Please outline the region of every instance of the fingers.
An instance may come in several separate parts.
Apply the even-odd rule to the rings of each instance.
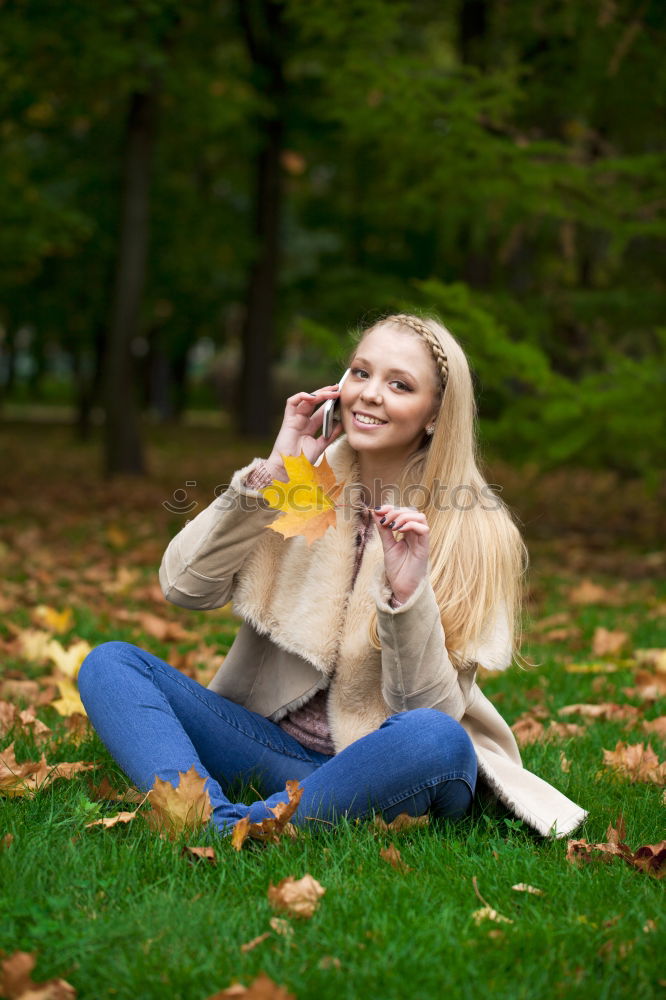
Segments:
[[[301,408],[304,404],[311,407],[318,406],[327,399],[336,398],[339,394],[339,387],[336,385],[321,388],[312,393],[304,391],[295,394],[287,399],[287,405],[291,405],[295,408]]]
[[[379,528],[396,532],[412,532],[419,535],[428,535],[429,529],[425,514],[412,508],[401,508],[386,504],[373,509],[372,513]]]

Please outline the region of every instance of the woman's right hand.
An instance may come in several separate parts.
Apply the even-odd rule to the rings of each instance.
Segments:
[[[337,385],[324,387],[313,393],[299,392],[287,399],[283,421],[267,463],[275,478],[286,482],[288,478],[281,455],[299,456],[302,452],[313,465],[327,447],[342,433],[342,424],[336,421],[329,438],[315,437],[315,433],[321,429],[323,420],[323,405],[327,400],[338,398],[340,391]]]

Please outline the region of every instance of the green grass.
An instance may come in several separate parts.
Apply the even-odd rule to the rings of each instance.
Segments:
[[[549,841],[531,832],[493,800],[479,799],[465,820],[439,823],[398,836],[375,831],[369,824],[342,824],[272,846],[248,845],[239,853],[211,831],[185,841],[215,845],[219,863],[189,862],[179,844],[160,839],[140,821],[106,830],[85,825],[123,807],[94,801],[85,775],[56,783],[33,798],[0,798],[0,834],[13,833],[13,843],[0,849],[0,950],[36,952],[35,982],[62,976],[75,987],[79,998],[203,1000],[236,980],[247,984],[262,971],[302,1000],[437,998],[577,998],[649,1000],[662,994],[666,983],[664,884],[619,861],[576,867],[566,860],[566,839]],[[232,640],[236,624],[227,612],[191,613],[153,604],[133,592],[154,582],[157,554],[138,547],[152,538],[156,552],[175,525],[159,508],[167,473],[141,504],[128,492],[96,487],[93,475],[68,452],[62,476],[43,474],[54,494],[32,489],[26,471],[21,497],[0,521],[6,599],[14,602],[0,628],[7,645],[12,637],[7,622],[23,628],[30,623],[33,604],[71,605],[75,620],[63,643],[82,636],[93,644],[112,637],[139,643],[165,658],[198,646],[196,642],[160,643],[120,614],[128,608],[150,609],[197,633],[199,643],[223,652]],[[621,689],[632,684],[635,666],[628,651],[615,659],[616,673],[567,673],[566,665],[596,661],[589,648],[597,625],[627,630],[631,648],[666,646],[666,630],[656,614],[666,598],[666,586],[632,577],[623,602],[615,606],[568,607],[566,589],[582,575],[560,568],[564,561],[547,550],[539,563],[538,546],[533,578],[543,596],[529,608],[532,619],[568,609],[580,633],[570,642],[530,643],[525,652],[539,666],[483,678],[484,691],[510,723],[541,699],[553,719],[562,705],[587,701],[633,701]],[[522,749],[523,763],[591,812],[573,837],[603,842],[606,828],[623,811],[630,847],[662,841],[665,835],[663,790],[655,785],[616,781],[602,766],[603,752],[619,740],[647,742],[640,725],[627,729],[619,722],[594,722],[580,738],[530,745]],[[327,890],[311,920],[291,920],[293,936],[275,934],[246,954],[240,946],[270,929],[269,884],[310,872]],[[77,746],[67,739],[62,722],[47,705],[38,714],[55,729],[47,760],[95,760],[94,782],[106,775],[118,785],[121,775],[95,735]],[[85,571],[100,565],[112,580],[119,566],[135,567],[140,574],[130,591],[108,594]],[[475,922],[472,914],[484,905],[474,892],[473,878],[486,902],[513,923]],[[36,676],[44,670],[6,652],[2,672]],[[378,853],[393,840],[412,871],[397,873]],[[120,523],[128,535],[126,547],[115,550],[104,536],[105,523]],[[30,451],[24,468],[51,468],[48,445],[41,457]],[[39,753],[28,735],[16,739],[19,760]],[[644,706],[646,720],[666,713],[666,699]],[[621,574],[598,574],[591,563],[590,576],[610,588]],[[541,897],[511,890],[520,881],[543,890]],[[78,478],[64,505],[58,490],[75,474]],[[166,471],[174,469],[167,452],[156,456]],[[664,745],[651,736],[652,747],[664,758]],[[569,772],[561,771],[561,751],[571,763]],[[209,473],[212,483],[223,479],[217,468]]]

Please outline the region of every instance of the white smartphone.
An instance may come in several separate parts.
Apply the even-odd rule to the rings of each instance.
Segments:
[[[340,420],[340,397],[329,400],[324,404],[323,411],[322,436],[326,438],[330,437],[334,428],[334,422]],[[350,369],[347,369],[339,381],[338,385],[341,390],[346,379],[350,373]]]

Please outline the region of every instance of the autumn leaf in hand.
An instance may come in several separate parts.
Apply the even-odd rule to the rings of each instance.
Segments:
[[[281,455],[289,478],[287,482],[273,480],[273,485],[260,490],[271,507],[284,513],[268,527],[287,538],[296,535],[303,535],[309,545],[324,534],[328,528],[336,524],[335,501],[341,490],[341,485],[337,481],[324,455],[318,466],[313,466],[303,453],[297,457]]]

